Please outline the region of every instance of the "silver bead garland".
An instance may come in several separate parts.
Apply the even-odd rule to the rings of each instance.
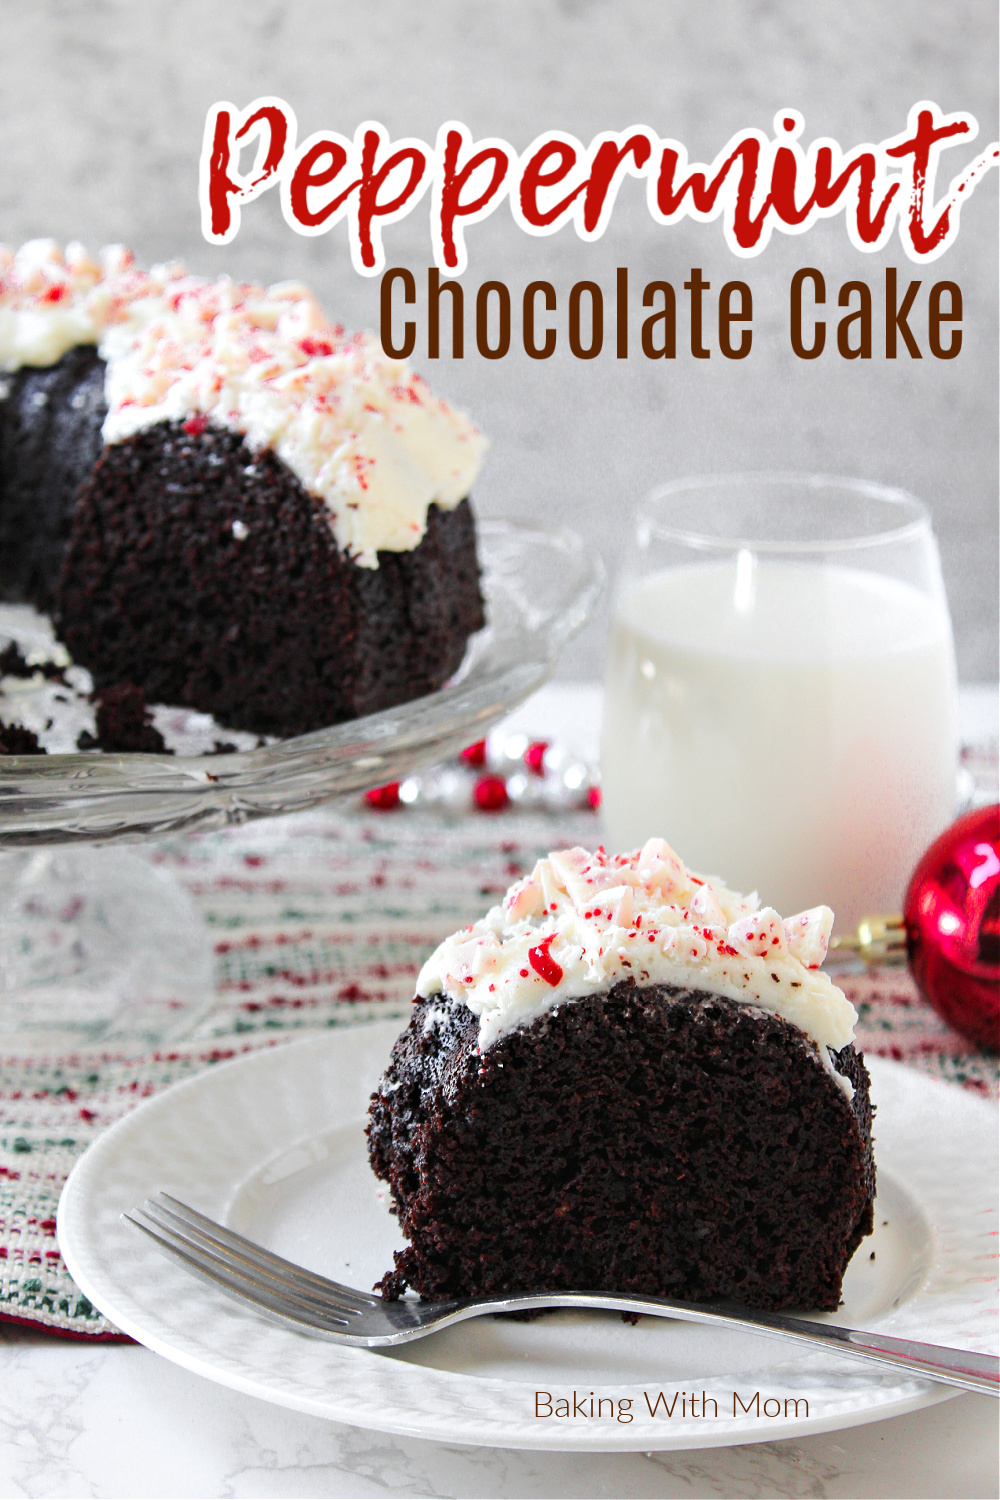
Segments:
[[[531,739],[521,732],[500,737],[495,735],[468,747],[459,756],[400,781],[371,789],[362,798],[367,805],[387,812],[404,810],[410,807],[432,808],[457,816],[476,811],[488,814],[517,809],[556,814],[584,809],[598,810],[601,798],[598,772],[562,744]]]

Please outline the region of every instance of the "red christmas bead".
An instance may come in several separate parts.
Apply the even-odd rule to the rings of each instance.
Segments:
[[[468,746],[460,752],[459,758],[471,767],[478,768],[485,764],[487,747],[485,739],[481,739]]]
[[[392,782],[381,787],[373,788],[364,793],[366,804],[383,811],[395,810],[400,804],[399,782]]]
[[[542,778],[545,773],[543,761],[545,753],[549,746],[549,741],[537,741],[529,744],[523,755],[524,763],[531,773]]]
[[[921,993],[951,1025],[983,1049],[1000,1051],[1000,806],[977,809],[963,816],[928,848],[913,874],[903,903],[910,971]]]
[[[479,778],[475,784],[473,796],[476,807],[484,812],[498,812],[507,806],[509,800],[505,782],[501,776],[488,775]]]

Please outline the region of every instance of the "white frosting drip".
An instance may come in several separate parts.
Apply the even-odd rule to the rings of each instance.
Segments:
[[[148,273],[136,269],[130,252],[121,246],[106,247],[94,261],[76,241],[68,244],[64,254],[54,240],[27,241],[15,254],[0,244],[0,370],[12,371],[27,365],[45,367],[55,364],[69,349],[78,345],[99,343],[107,326],[121,320],[134,300],[159,292],[169,280],[182,274],[178,266],[155,267]]]
[[[576,848],[551,853],[482,920],[445,940],[423,966],[416,985],[419,997],[443,993],[466,1004],[480,1019],[479,1044],[481,1051],[561,1004],[603,990],[630,976],[639,984],[665,983],[703,990],[752,1005],[790,1021],[817,1043],[822,1061],[832,1071],[827,1048],[837,1051],[853,1040],[856,1011],[844,995],[819,968],[826,954],[834,913],[822,906],[783,921],[772,908],[759,908],[756,896],[744,897],[727,889],[719,880],[693,874],[662,839],[650,839],[641,851],[613,857]]]
[[[208,423],[240,432],[255,451],[271,447],[310,492],[323,499],[338,546],[362,565],[376,568],[378,550],[410,551],[424,536],[429,505],[452,508],[470,491],[487,443],[469,419],[432,395],[425,382],[403,362],[386,357],[373,334],[351,335],[329,323],[316,299],[302,284],[286,283],[267,288],[187,276],[177,265],[136,272],[126,251],[105,251],[101,265],[88,259],[79,246],[68,247],[64,258],[52,241],[35,241],[16,254],[0,251],[0,369],[52,364],[77,343],[96,343],[106,364],[104,441],[110,445],[166,419],[185,421],[194,436]]]

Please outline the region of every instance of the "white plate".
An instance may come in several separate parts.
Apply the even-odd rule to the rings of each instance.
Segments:
[[[380,1023],[314,1036],[219,1066],[149,1100],[97,1140],[71,1173],[58,1208],[59,1242],[72,1276],[91,1301],[127,1334],[186,1368],[254,1396],[349,1424],[443,1441],[509,1447],[591,1450],[653,1450],[770,1440],[869,1422],[948,1398],[952,1390],[834,1355],[797,1357],[779,1341],[648,1318],[628,1327],[616,1314],[565,1312],[527,1323],[481,1318],[388,1353],[343,1348],[273,1325],[185,1274],[119,1218],[122,1212],[163,1188],[318,1272],[367,1288],[391,1265],[391,1250],[402,1242],[368,1168],[363,1127],[369,1095],[387,1059],[398,1024]],[[996,1333],[997,1134],[993,1111],[973,1096],[877,1058],[870,1064],[877,1107],[878,1225],[848,1270],[840,1322],[986,1351]],[[577,1416],[558,1417],[558,1401],[575,1397]]]

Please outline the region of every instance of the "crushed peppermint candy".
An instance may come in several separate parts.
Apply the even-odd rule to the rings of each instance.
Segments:
[[[121,245],[106,246],[95,260],[78,242],[68,243],[64,252],[53,239],[37,239],[26,243],[16,252],[0,244],[0,370],[10,372],[27,365],[49,367],[76,345],[99,344],[107,328],[126,319],[134,303],[160,296],[169,283],[184,274],[178,265],[161,265],[144,272],[135,266],[131,252]]]
[[[421,998],[441,994],[465,1003],[480,1019],[480,1050],[564,1002],[601,991],[626,978],[642,984],[665,983],[725,996],[785,1018],[816,1042],[823,1064],[832,1069],[827,1049],[838,1051],[852,1041],[857,1017],[853,1006],[821,969],[835,918],[825,905],[783,920],[776,911],[728,889],[721,880],[692,873],[664,840],[652,838],[638,852],[616,855],[576,848],[551,852],[480,921],[445,940],[423,966],[416,987]]]
[[[239,432],[254,452],[270,448],[323,504],[339,547],[363,567],[378,568],[378,552],[415,549],[426,531],[429,506],[452,509],[467,495],[480,467],[487,442],[465,415],[438,398],[406,363],[386,356],[375,334],[351,334],[329,321],[312,292],[298,282],[264,286],[195,277],[176,264],[138,271],[126,249],[111,246],[95,262],[75,243],[62,252],[54,241],[32,241],[15,254],[0,245],[0,370],[52,365],[74,346],[94,343],[106,364],[104,442],[111,445],[160,422],[176,421],[194,438],[209,425]]]

